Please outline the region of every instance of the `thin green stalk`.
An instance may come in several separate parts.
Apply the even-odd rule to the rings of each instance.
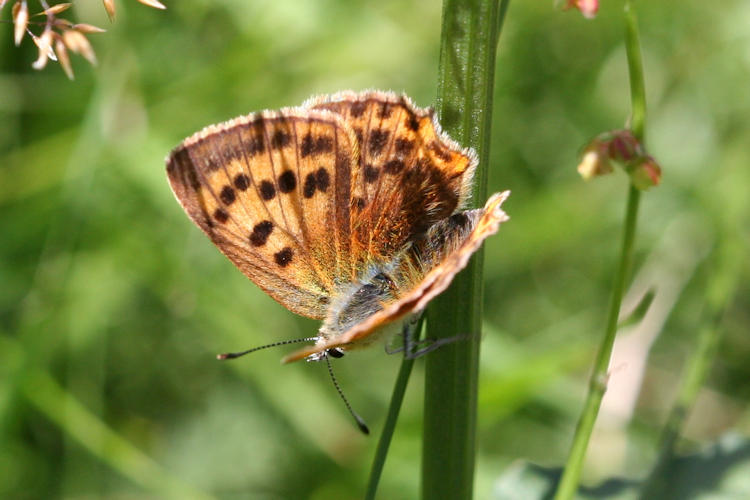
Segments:
[[[637,16],[630,0],[626,0],[624,8],[625,18],[625,39],[631,97],[631,106],[630,129],[640,143],[644,145],[645,135],[646,104],[644,76],[637,20]]]
[[[573,441],[562,477],[555,496],[555,500],[564,500],[573,498],[577,490],[587,447],[607,385],[607,372],[617,329],[617,323],[625,282],[632,263],[633,245],[640,194],[639,190],[630,186],[620,259],[614,280],[606,331],[599,348],[589,383],[589,392],[581,415],[577,425]]]
[[[408,356],[405,350],[403,359],[394,387],[387,416],[378,444],[372,466],[365,498],[367,500],[374,500],[376,495],[379,482],[397,421],[398,417],[415,359]],[[416,327],[414,338],[419,340],[424,320],[423,315]],[[407,345],[405,341],[404,348]]]
[[[555,500],[565,500],[573,498],[578,488],[586,451],[607,385],[607,373],[616,334],[621,302],[627,278],[631,269],[640,191],[630,184],[627,203],[622,246],[619,261],[614,279],[605,334],[599,347],[589,385],[589,390],[583,410],[578,422],[569,455],[555,496]],[[625,5],[625,33],[632,102],[631,128],[636,138],[643,144],[646,111],[645,92],[636,15],[628,0]]]
[[[422,482],[422,498],[427,499],[443,498],[468,499],[472,497],[475,456],[475,439],[479,344],[482,309],[482,256],[480,252],[455,280],[451,288],[434,300],[426,313],[430,338],[445,338],[460,335],[468,336],[470,340],[454,342],[437,350],[426,357]],[[461,145],[473,147],[481,160],[475,176],[474,202],[483,203],[487,195],[486,189],[495,60],[498,36],[509,0],[444,0],[437,106],[443,129]]]

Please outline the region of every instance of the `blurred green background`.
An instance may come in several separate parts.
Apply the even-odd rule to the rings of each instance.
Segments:
[[[435,99],[441,2],[338,0],[165,0],[168,11],[149,9],[132,0],[118,2],[118,20],[110,25],[100,1],[77,1],[69,18],[108,28],[108,33],[90,37],[100,60],[97,68],[74,56],[75,82],[68,81],[56,63],[39,73],[29,67],[37,52],[29,39],[15,49],[10,24],[0,24],[0,480],[1,498],[171,498],[361,499],[377,439],[357,432],[320,364],[279,365],[283,347],[227,363],[215,361],[214,354],[314,334],[318,323],[294,316],[258,290],[186,218],[166,183],[163,158],[181,139],[208,124],[257,110],[299,104],[310,95],[346,89],[382,88],[405,92],[423,107]],[[514,191],[506,207],[512,218],[486,245],[486,313],[479,400],[477,498],[508,498],[501,486],[520,459],[551,467],[563,463],[586,389],[588,374],[603,328],[624,213],[626,178],[620,173],[585,184],[575,171],[578,149],[596,133],[624,126],[629,104],[620,2],[604,2],[594,22],[545,2],[512,2],[499,42],[489,189]],[[741,441],[750,433],[750,291],[747,257],[750,217],[750,2],[690,2],[638,2],[648,98],[647,146],[663,167],[663,184],[644,195],[639,221],[634,278],[623,308],[632,308],[649,289],[656,295],[645,317],[622,329],[612,365],[611,384],[591,443],[584,480],[590,486],[612,477],[642,478],[652,467],[663,422],[675,396],[686,357],[694,351],[699,330],[719,311],[721,341],[707,381],[687,422],[681,451],[695,453],[729,432]],[[349,400],[378,435],[400,360],[374,348],[336,361],[337,374]],[[422,362],[417,363],[384,473],[380,498],[409,499],[419,495]],[[750,495],[749,474],[707,486],[720,499],[727,488]],[[705,306],[711,289],[727,295],[717,309]],[[0,18],[10,19],[9,4]]]

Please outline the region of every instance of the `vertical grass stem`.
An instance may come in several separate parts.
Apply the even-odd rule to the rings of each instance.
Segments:
[[[624,288],[631,269],[640,193],[634,186],[630,184],[627,202],[621,252],[614,279],[605,333],[598,350],[589,384],[589,391],[575,431],[573,441],[563,473],[555,495],[555,500],[568,500],[575,496],[578,486],[588,445],[607,385],[607,373],[617,329],[617,325]],[[646,107],[644,79],[636,14],[629,0],[625,4],[625,38],[630,84],[632,109],[630,121],[631,130],[637,139],[643,144],[645,129]]]
[[[427,312],[428,336],[435,339],[467,335],[471,340],[453,342],[426,356],[422,480],[422,497],[429,500],[438,498],[467,499],[472,498],[475,455],[475,435],[480,331],[482,308],[482,253],[478,252],[448,290],[432,302]],[[481,159],[475,175],[474,202],[483,203],[487,195],[487,159],[489,155],[492,97],[497,43],[508,0],[444,0],[437,102],[437,109],[443,129],[456,141],[475,150]]]

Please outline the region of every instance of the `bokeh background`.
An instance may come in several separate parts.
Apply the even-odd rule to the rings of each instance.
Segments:
[[[15,49],[10,23],[0,24],[0,498],[361,498],[377,439],[357,432],[320,364],[279,365],[283,348],[222,364],[214,354],[315,333],[318,324],[292,315],[261,292],[226,260],[185,216],[166,183],[163,158],[181,139],[206,125],[252,111],[298,104],[311,95],[346,89],[382,88],[405,92],[425,107],[435,101],[441,2],[337,0],[166,0],[167,12],[147,8],[132,0],[118,0],[118,19],[111,25],[100,2],[77,0],[70,18],[108,28],[108,33],[90,36],[100,61],[96,68],[75,56],[73,83],[55,63],[39,73],[29,68],[37,53],[30,39]],[[585,393],[589,371],[603,328],[624,213],[626,178],[620,173],[585,184],[575,171],[578,149],[596,133],[624,126],[629,103],[620,1],[603,2],[599,16],[590,22],[574,11],[561,13],[548,2],[511,2],[498,52],[490,165],[490,190],[513,189],[506,207],[512,218],[486,245],[486,312],[479,400],[477,498],[509,498],[508,481],[525,461],[547,467],[563,464]],[[620,331],[607,397],[590,447],[584,481],[592,487],[611,477],[641,479],[653,465],[664,420],[674,400],[686,359],[694,352],[700,329],[711,325],[722,337],[706,383],[688,420],[680,450],[689,455],[730,439],[737,453],[724,469],[699,468],[694,493],[707,491],[719,498],[749,498],[746,437],[750,432],[750,291],[747,255],[750,218],[750,4],[743,0],[638,3],[648,98],[647,146],[664,168],[663,184],[642,197],[633,281],[623,307],[632,309],[646,293],[654,294],[649,310]],[[374,348],[336,361],[338,378],[352,404],[379,434],[400,360]],[[382,480],[382,498],[407,499],[419,496],[422,363],[417,363]],[[717,306],[706,305],[712,289],[725,292]],[[10,19],[9,4],[0,17]]]

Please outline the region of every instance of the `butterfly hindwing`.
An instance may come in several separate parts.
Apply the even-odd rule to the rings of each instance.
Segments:
[[[357,264],[386,261],[399,252],[411,238],[427,230],[432,224],[451,215],[467,201],[477,159],[471,150],[463,149],[441,132],[431,110],[418,108],[405,96],[376,91],[360,93],[345,92],[313,99],[304,105],[313,109],[324,109],[339,114],[357,139],[359,150],[358,161],[353,165],[352,182],[351,249]]]
[[[350,133],[333,113],[296,109],[258,113],[207,128],[184,141],[168,158],[168,176],[174,192],[190,217],[232,261],[245,274],[275,299],[294,312],[314,318],[324,318],[330,294],[338,277],[350,275],[350,256],[349,213],[351,163],[356,161],[356,146]]]

